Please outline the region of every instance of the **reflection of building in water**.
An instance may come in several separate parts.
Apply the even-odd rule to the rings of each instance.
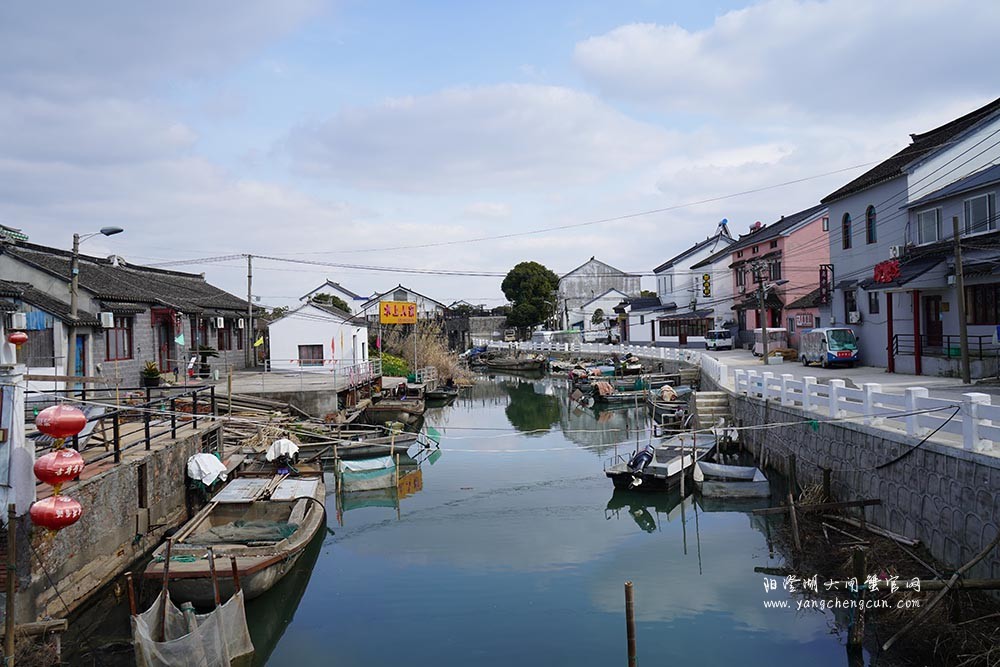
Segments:
[[[603,456],[614,450],[615,445],[619,445],[619,454],[635,449],[637,442],[643,447],[648,442],[650,435],[647,429],[647,414],[644,403],[638,408],[623,408],[608,410],[596,410],[579,406],[569,399],[568,393],[560,397],[560,423],[564,436],[576,444],[587,447],[596,454]]]

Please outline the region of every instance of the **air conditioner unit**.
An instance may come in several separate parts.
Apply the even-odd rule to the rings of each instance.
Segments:
[[[10,314],[10,328],[13,330],[22,330],[27,329],[27,320],[26,313],[18,312]]]
[[[850,311],[848,314],[848,322],[852,324],[857,324],[861,322],[861,313],[858,311]]]
[[[99,316],[101,327],[106,329],[113,328],[115,324],[114,319],[114,314],[111,312],[100,312]]]
[[[897,259],[902,257],[904,250],[904,246],[900,245],[893,245],[889,247],[889,259]]]
[[[215,325],[217,329],[221,329],[225,327],[225,322],[223,317],[219,317],[215,318]]]
[[[239,318],[237,322],[237,328],[240,329],[244,329],[245,327],[245,322],[244,318]]]

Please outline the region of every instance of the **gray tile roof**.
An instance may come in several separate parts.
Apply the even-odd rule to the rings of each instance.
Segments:
[[[28,283],[6,281],[0,280],[0,295],[8,296],[26,303],[52,315],[61,321],[82,326],[100,326],[99,320],[94,314],[78,309],[78,315],[75,320],[70,317],[71,305],[53,297],[46,293],[36,289]]]
[[[165,306],[174,308],[186,314],[201,314],[207,311],[247,312],[247,302],[207,283],[202,275],[139,266],[120,262],[118,266],[110,259],[80,255],[79,260],[79,286],[105,302],[118,301]],[[28,243],[6,244],[0,250],[51,275],[68,278],[70,272],[71,252]]]
[[[1000,165],[994,165],[974,173],[902,206],[903,209],[914,208],[939,201],[1000,182]]]
[[[906,165],[925,157],[957,136],[1000,110],[1000,97],[986,105],[950,122],[923,134],[912,134],[910,145],[825,197],[821,201],[827,203],[838,200],[903,175]]]

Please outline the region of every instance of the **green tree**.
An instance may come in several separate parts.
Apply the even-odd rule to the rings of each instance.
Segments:
[[[328,293],[321,293],[312,297],[310,300],[320,304],[333,306],[347,313],[351,313],[351,310],[348,304],[341,298]]]
[[[603,325],[605,321],[605,315],[603,309],[597,308],[594,312],[591,319],[591,323],[595,325]]]
[[[518,263],[505,277],[501,286],[503,293],[512,304],[512,308],[508,318],[508,325],[521,328],[529,328],[544,322],[555,314],[556,304],[556,291],[558,287],[559,278],[553,271],[536,262],[531,261]]]
[[[657,293],[653,291],[642,289],[640,295],[642,297],[656,297]]]

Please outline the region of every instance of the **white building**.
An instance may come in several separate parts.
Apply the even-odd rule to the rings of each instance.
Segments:
[[[355,317],[332,306],[308,302],[289,312],[269,325],[270,351],[269,363],[271,370],[299,370],[321,372],[344,368],[368,361],[369,356],[367,327],[363,318]]]
[[[676,309],[676,304],[662,305],[658,297],[635,297],[618,304],[615,308],[615,312],[619,318],[620,341],[635,344],[652,344],[656,339],[657,318]]]
[[[379,321],[379,302],[384,301],[412,302],[416,303],[418,320],[431,320],[443,317],[448,309],[445,304],[400,285],[388,291],[375,295],[361,304],[357,314],[363,316],[370,324],[377,325]]]
[[[561,328],[566,329],[571,328],[586,330],[590,327],[589,319],[586,315],[585,306],[614,290],[626,297],[639,296],[641,288],[640,283],[640,276],[628,274],[593,257],[589,260],[561,277],[559,281],[557,303],[557,314]],[[621,302],[620,298],[608,308],[604,308],[605,313],[610,313],[614,306]],[[590,305],[591,317],[595,307]]]
[[[603,341],[609,334],[614,337],[618,337],[618,328],[615,322],[616,315],[614,308],[630,296],[617,289],[610,289],[583,304],[576,311],[578,321],[582,322],[582,327],[573,326],[573,328],[582,328],[584,341]],[[602,316],[602,321],[594,323],[594,315],[600,309]]]

